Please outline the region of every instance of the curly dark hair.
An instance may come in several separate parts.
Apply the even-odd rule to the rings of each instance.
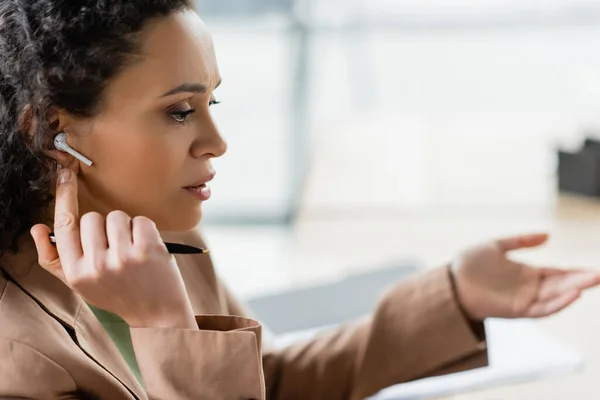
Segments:
[[[52,108],[61,109],[79,117],[92,117],[101,110],[104,88],[123,68],[136,60],[140,53],[140,33],[147,23],[191,6],[187,0],[1,0],[0,5],[0,253],[18,251],[18,238],[37,223],[46,222],[46,213],[53,199],[50,192],[56,178],[57,162],[45,153],[51,149],[55,131],[48,121],[48,113]]]

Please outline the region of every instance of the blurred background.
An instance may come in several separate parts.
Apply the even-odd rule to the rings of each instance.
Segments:
[[[196,0],[199,13],[212,30],[224,83],[216,94],[222,104],[213,108],[218,125],[229,143],[229,153],[215,164],[218,174],[203,226],[220,272],[236,293],[247,298],[332,281],[351,273],[378,270],[393,264],[434,268],[450,260],[466,246],[502,235],[548,230],[553,238],[545,248],[514,254],[518,258],[545,266],[600,267],[600,204],[593,198],[559,193],[557,189],[557,149],[577,150],[585,136],[600,137],[600,0]],[[554,317],[535,322],[585,353],[587,364],[582,372],[557,379],[517,385],[453,397],[457,399],[529,399],[598,398],[599,388],[593,384],[600,372],[600,291],[590,292],[577,305]]]

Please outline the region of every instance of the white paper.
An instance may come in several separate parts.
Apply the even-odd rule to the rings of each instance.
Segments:
[[[448,396],[470,391],[514,383],[548,378],[558,375],[574,372],[583,367],[583,358],[579,352],[553,338],[538,328],[534,322],[526,320],[508,320],[492,319],[486,322],[490,365],[485,368],[438,377],[424,379],[391,387],[368,399],[369,400],[416,400],[437,398],[441,396]]]

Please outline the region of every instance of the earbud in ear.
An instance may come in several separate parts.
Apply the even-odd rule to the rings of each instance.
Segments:
[[[56,135],[54,142],[54,146],[57,150],[69,153],[70,154],[77,159],[88,166],[88,167],[92,165],[92,161],[87,158],[80,153],[73,149],[67,142],[67,137],[65,132],[61,132]]]

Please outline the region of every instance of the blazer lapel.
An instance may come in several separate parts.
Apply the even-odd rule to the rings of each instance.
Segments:
[[[138,400],[146,400],[145,391],[131,371],[112,340],[83,299],[59,280],[40,266],[37,261],[37,253],[35,245],[29,235],[25,235],[20,244],[20,253],[7,255],[0,261],[0,265],[13,280],[49,314],[74,331],[78,345],[86,354],[128,389]]]

